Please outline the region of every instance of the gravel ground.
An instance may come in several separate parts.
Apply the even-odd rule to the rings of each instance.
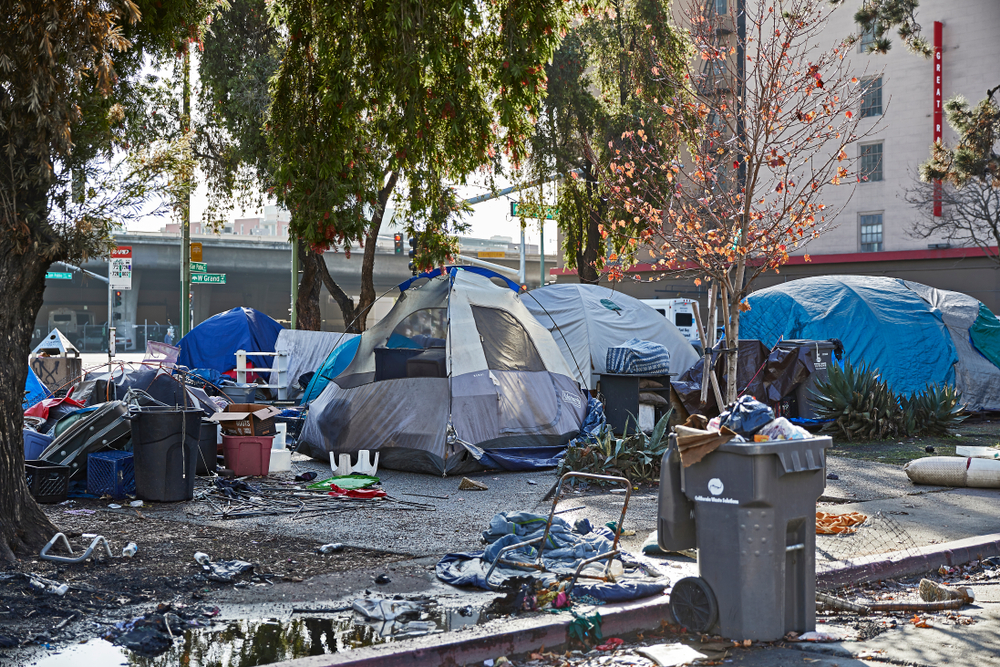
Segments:
[[[495,513],[523,510],[546,514],[551,510],[551,501],[542,500],[557,479],[555,471],[487,473],[468,476],[486,485],[485,491],[459,491],[460,477],[443,477],[389,470],[378,470],[383,488],[396,500],[427,504],[429,510],[405,509],[393,504],[360,507],[356,512],[306,517],[274,516],[225,520],[214,518],[208,504],[199,502],[159,506],[153,510],[157,517],[249,530],[262,530],[288,536],[304,536],[322,542],[340,542],[350,546],[418,557],[442,554],[451,551],[473,551],[481,549],[480,536]],[[624,494],[610,494],[596,488],[589,492],[565,491],[557,509],[588,508],[562,513],[562,517],[571,521],[586,517],[596,525],[619,519]],[[623,540],[626,549],[637,551],[650,531],[655,528],[656,489],[644,489],[633,493],[624,529],[637,531]],[[279,477],[286,478],[309,471],[318,472],[318,479],[331,476],[329,466],[300,455],[293,455],[293,472]]]
[[[923,494],[942,490],[944,487],[914,485],[906,475],[901,466],[848,458],[827,457],[827,472],[837,475],[840,479],[834,480],[828,479],[824,495],[833,498],[837,498],[856,502]]]

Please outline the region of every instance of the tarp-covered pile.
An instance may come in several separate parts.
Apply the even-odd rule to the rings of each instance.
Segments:
[[[836,339],[842,341],[846,355],[855,363],[864,362],[878,369],[893,391],[905,395],[922,391],[931,383],[955,385],[970,410],[1000,410],[1000,320],[977,300],[967,295],[894,278],[873,276],[822,276],[799,279],[753,293],[748,299],[751,309],[740,316],[741,337],[759,339],[766,346],[772,346],[779,338]]]
[[[178,344],[181,349],[178,363],[189,368],[215,369],[223,374],[236,366],[236,352],[241,349],[250,352],[274,352],[279,333],[283,329],[280,324],[265,314],[250,308],[237,307],[209,318],[190,331]],[[273,356],[247,356],[254,367],[271,367]]]
[[[739,343],[737,375],[737,392],[755,397],[761,401],[775,403],[791,393],[800,384],[806,381],[816,369],[813,360],[806,347],[769,349],[761,341],[741,339]],[[671,383],[688,413],[718,414],[714,392],[709,391],[706,406],[700,406],[704,358]],[[723,343],[719,342],[713,352],[713,367],[721,389],[726,386],[727,379],[725,355],[720,352]]]

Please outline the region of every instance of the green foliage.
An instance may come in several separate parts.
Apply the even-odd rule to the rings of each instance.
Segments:
[[[924,393],[914,395],[901,401],[907,420],[907,432],[911,434],[949,435],[952,429],[966,419],[961,413],[964,407],[960,402],[960,395],[956,389],[947,385],[940,387],[936,384],[928,386]]]
[[[864,363],[856,367],[846,359],[842,368],[835,364],[829,366],[827,382],[818,381],[814,398],[818,418],[834,420],[823,427],[824,431],[841,435],[848,440],[882,440],[903,435],[946,434],[965,418],[959,415],[964,406],[959,404],[960,396],[954,388],[931,385],[922,393],[912,395],[908,398],[898,396],[890,389],[877,370]]]
[[[379,230],[371,222],[380,216],[397,177],[409,201],[411,234],[419,224],[437,238],[453,215],[449,182],[463,183],[475,170],[494,163],[502,152],[519,164],[545,87],[544,63],[549,60],[576,4],[555,0],[504,0],[488,3],[466,0],[449,3],[406,0],[384,0],[376,2],[277,0],[271,4],[273,18],[283,26],[282,59],[273,81],[268,133],[275,160],[276,197],[291,210],[293,232],[310,243],[351,247]],[[449,246],[427,239],[417,260],[422,269],[442,262]]]
[[[648,435],[637,428],[635,434],[629,436],[626,430],[623,438],[616,438],[610,429],[593,443],[569,447],[559,469],[560,474],[570,471],[623,476],[633,483],[653,482],[659,479],[661,459],[668,445],[667,429],[673,410],[671,409],[657,423],[652,433]]]
[[[614,147],[620,142],[622,132],[635,126],[636,119],[662,115],[661,104],[678,94],[674,83],[683,77],[669,75],[668,68],[680,72],[692,51],[683,33],[671,24],[669,0],[610,0],[603,9],[584,18],[568,33],[547,68],[548,90],[531,143],[533,176],[550,176],[553,171],[564,175],[578,169],[578,173],[560,182],[557,195],[558,225],[563,234],[563,251],[567,266],[577,269],[582,282],[595,282],[607,252],[600,225],[609,215],[608,195],[595,172],[612,159]],[[628,221],[632,216],[619,216]]]
[[[208,219],[218,223],[236,201],[249,199],[259,207],[263,202],[263,193],[274,186],[270,149],[264,129],[270,99],[268,85],[278,68],[280,60],[278,27],[272,23],[265,0],[231,0],[229,8],[215,14],[210,35],[206,35],[199,65],[201,87],[197,103],[204,122],[196,130],[196,149],[199,163],[206,178],[209,197]]]
[[[931,48],[921,33],[921,27],[916,18],[919,0],[865,0],[862,5],[856,12],[854,18],[863,32],[870,32],[874,37],[874,41],[869,47],[870,53],[886,54],[891,47],[891,41],[888,35],[895,28],[899,37],[910,51],[927,57],[931,56]],[[860,35],[853,35],[849,41],[854,44],[860,39]],[[830,0],[832,5],[841,5],[845,0]]]

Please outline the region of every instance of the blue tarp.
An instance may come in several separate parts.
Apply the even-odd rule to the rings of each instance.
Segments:
[[[955,365],[958,361],[958,354],[939,311],[896,278],[868,276],[821,276],[798,279],[753,293],[747,298],[751,309],[740,316],[740,339],[759,339],[766,347],[771,347],[781,338],[823,340],[835,338],[842,342],[848,358],[855,364],[865,362],[878,369],[893,391],[905,395],[924,390],[928,384],[955,383]]]
[[[224,373],[236,367],[235,353],[241,349],[251,352],[274,352],[278,333],[284,328],[269,316],[250,308],[237,307],[209,318],[190,331],[178,344],[181,350],[177,363],[190,368],[212,369]],[[273,356],[248,356],[249,361],[256,367],[271,367]]]
[[[543,534],[547,516],[525,512],[509,512],[495,515],[483,535],[484,540],[489,544],[484,551],[446,554],[436,565],[436,575],[441,580],[455,586],[470,585],[489,590],[486,574],[502,548],[538,537]],[[612,550],[614,532],[604,526],[594,530],[577,525],[571,525],[560,517],[554,517],[543,559],[547,574],[499,565],[491,578],[493,585],[501,585],[508,577],[537,576],[545,583],[554,575],[567,575],[573,573],[580,561]],[[580,580],[573,592],[574,596],[589,594],[600,600],[614,602],[641,598],[660,593],[665,589],[665,582],[634,575],[625,576],[615,583],[603,583],[599,586],[589,585]],[[527,563],[533,562],[538,553],[531,546],[506,552],[505,559]],[[635,564],[635,558],[623,551],[619,557],[627,568]]]
[[[29,366],[25,388],[25,396],[21,407],[25,409],[51,396],[51,393],[39,379],[32,369]]]

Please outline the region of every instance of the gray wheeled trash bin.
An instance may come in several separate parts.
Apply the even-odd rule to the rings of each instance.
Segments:
[[[681,579],[672,588],[670,605],[676,621],[693,632],[709,632],[713,629],[729,639],[771,641],[780,639],[790,632],[815,631],[815,505],[825,486],[825,449],[833,444],[828,437],[760,443],[726,443],[689,468],[681,467],[674,434],[662,461],[658,516],[658,539],[661,549],[675,551],[697,547],[700,576]]]

